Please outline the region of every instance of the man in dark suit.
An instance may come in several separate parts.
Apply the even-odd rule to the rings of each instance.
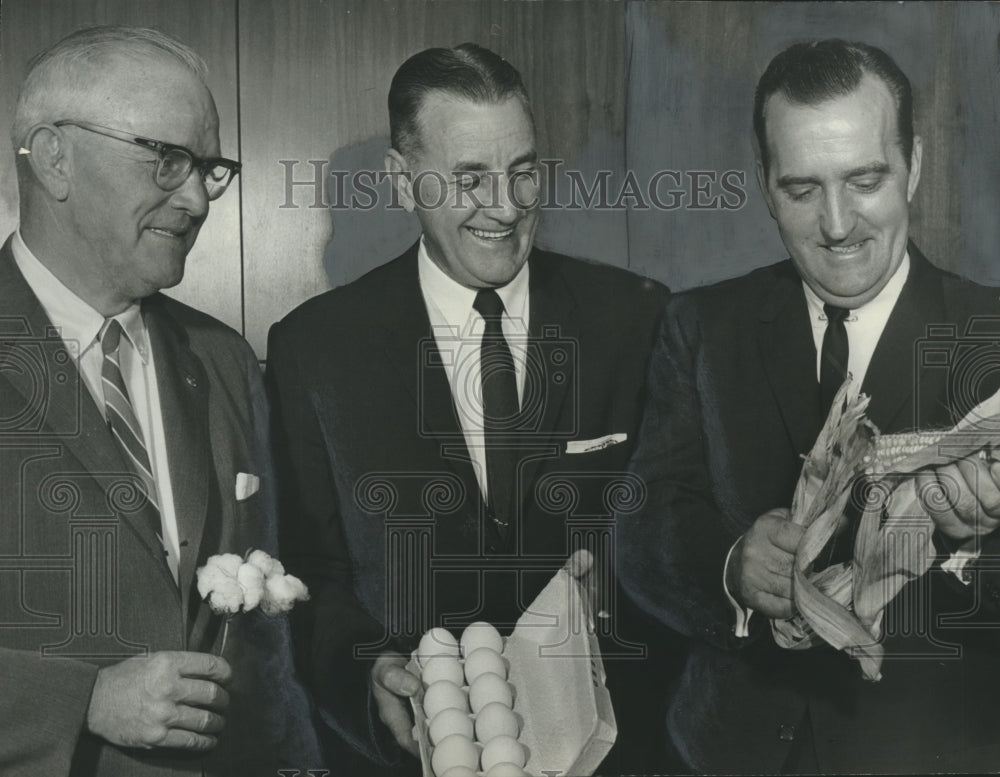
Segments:
[[[386,159],[402,204],[419,216],[424,237],[405,254],[356,281],[307,302],[271,329],[267,370],[277,428],[279,475],[284,478],[281,540],[286,562],[311,587],[312,600],[292,627],[300,670],[315,697],[331,763],[346,763],[338,738],[368,759],[357,772],[399,759],[396,744],[415,753],[409,702],[420,683],[403,665],[425,629],[488,620],[506,632],[557,568],[579,547],[595,550],[598,577],[613,591],[605,542],[612,542],[610,518],[616,493],[628,502],[627,456],[636,430],[648,354],[666,291],[662,286],[612,267],[568,258],[532,247],[539,214],[534,125],[523,84],[515,68],[486,49],[466,43],[454,49],[430,49],[413,56],[397,71],[388,95],[393,145]],[[605,658],[642,655],[623,630],[629,622],[620,603],[604,600]],[[633,734],[629,692],[609,665],[609,687],[616,701],[623,741]],[[655,744],[638,736],[624,753],[636,757]]]
[[[919,181],[922,147],[914,133],[909,82],[890,57],[877,48],[837,40],[795,45],[773,59],[759,83],[754,104],[759,183],[792,259],[739,278],[677,296],[669,304],[651,366],[648,403],[631,468],[649,489],[644,509],[620,522],[626,588],[649,612],[691,638],[690,656],[666,724],[686,763],[699,771],[741,773],[982,771],[996,768],[999,756],[995,726],[1000,690],[994,617],[984,606],[996,573],[975,572],[975,561],[956,573],[941,568],[965,540],[993,529],[946,491],[934,538],[940,554],[932,572],[908,584],[884,614],[886,661],[881,682],[868,684],[851,658],[826,646],[796,652],[776,647],[768,619],[793,615],[791,562],[803,529],[789,521],[789,506],[805,455],[815,442],[835,390],[848,372],[871,401],[867,414],[883,433],[952,426],[982,397],[995,350],[975,314],[996,314],[998,293],[938,270],[908,240],[908,204]],[[977,459],[961,465],[971,479],[990,480],[989,463]],[[829,551],[838,558],[851,539],[850,523]]]
[[[204,63],[188,47],[154,30],[108,27],[75,32],[38,56],[31,65],[17,105],[12,136],[18,155],[20,226],[0,250],[0,417],[0,489],[0,593],[0,771],[5,775],[273,775],[278,765],[276,739],[291,736],[279,704],[260,695],[265,678],[290,678],[281,630],[249,615],[232,620],[224,656],[220,655],[222,618],[212,613],[196,591],[195,571],[212,554],[273,547],[276,533],[259,484],[267,476],[266,403],[256,359],[243,338],[220,322],[158,293],[181,280],[187,255],[214,199],[222,194],[240,165],[220,157],[217,113],[204,79]]]

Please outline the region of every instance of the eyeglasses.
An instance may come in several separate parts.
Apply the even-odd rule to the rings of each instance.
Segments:
[[[156,152],[158,156],[154,177],[155,183],[165,191],[172,191],[180,187],[187,179],[193,169],[197,169],[205,187],[208,199],[213,201],[222,195],[233,178],[241,170],[241,163],[223,158],[199,158],[185,147],[150,139],[88,122],[67,119],[53,122],[55,127],[72,126],[97,134],[137,145]]]

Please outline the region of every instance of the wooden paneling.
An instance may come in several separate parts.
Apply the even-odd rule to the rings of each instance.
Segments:
[[[155,27],[186,42],[206,60],[210,70],[210,84],[220,114],[222,153],[231,157],[238,156],[235,0],[172,0],[168,4],[159,0],[4,0],[0,9],[0,53],[3,71],[0,80],[0,114],[3,118],[3,151],[0,155],[0,232],[4,237],[17,225],[17,199],[13,152],[6,141],[18,90],[29,58],[74,29],[101,24],[120,24]],[[239,192],[234,189],[212,205],[210,215],[188,260],[185,280],[168,293],[212,314],[241,331],[242,323]]]
[[[622,170],[624,163],[624,5],[609,3],[412,2],[392,3],[355,1],[276,3],[265,0],[243,0],[239,3],[241,116],[242,120],[247,336],[261,354],[269,325],[305,299],[334,285],[347,282],[403,251],[420,234],[413,216],[379,207],[368,210],[330,210],[317,206],[313,187],[295,186],[289,199],[287,179],[313,180],[312,159],[341,171],[380,170],[388,143],[387,94],[392,74],[407,57],[429,46],[449,47],[465,41],[481,43],[508,58],[523,73],[534,102],[542,154],[556,154],[591,177],[599,169]],[[627,252],[624,212],[597,215],[564,211],[547,213],[538,241],[571,252],[625,264]],[[387,182],[378,191],[387,196]]]
[[[984,282],[1000,283],[1000,264],[994,258],[1000,230],[1000,144],[997,140],[999,80],[997,41],[1000,30],[1000,9],[996,4],[784,3],[629,3],[627,21],[630,57],[628,116],[628,165],[646,178],[658,170],[744,172],[748,201],[739,209],[632,211],[629,222],[632,267],[682,289],[737,275],[787,256],[756,186],[751,141],[752,94],[756,81],[772,56],[794,42],[808,38],[838,37],[871,43],[887,50],[911,79],[915,91],[918,130],[924,140],[922,180],[912,207],[912,234],[928,256],[939,265]]]

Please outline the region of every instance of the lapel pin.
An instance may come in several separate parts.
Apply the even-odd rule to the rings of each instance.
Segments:
[[[197,388],[197,381],[194,376],[189,374],[185,376],[185,381],[187,385],[191,388]]]

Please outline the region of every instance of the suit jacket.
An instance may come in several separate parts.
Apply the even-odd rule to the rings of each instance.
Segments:
[[[325,725],[374,761],[393,760],[368,712],[368,665],[357,662],[391,647],[408,653],[431,625],[450,626],[457,636],[463,624],[483,618],[507,630],[574,548],[586,545],[599,548],[610,532],[614,493],[604,493],[613,482],[628,491],[625,467],[638,422],[647,359],[666,292],[661,285],[615,268],[536,250],[530,255],[530,335],[522,410],[531,422],[513,442],[521,454],[516,496],[521,518],[505,539],[484,516],[484,508],[441,359],[464,359],[461,346],[437,348],[419,287],[416,247],[353,283],[308,301],[271,329],[267,375],[276,426],[277,464],[284,485],[281,540],[287,564],[311,586],[313,600],[299,612],[293,631],[299,665]],[[594,439],[625,432],[628,441],[588,453],[567,453],[567,442]],[[599,551],[599,566],[611,560]]]
[[[771,508],[788,507],[801,469],[801,455],[809,451],[821,427],[815,350],[801,280],[789,260],[739,278],[677,296],[669,303],[650,368],[649,399],[631,470],[645,481],[649,497],[642,511],[620,520],[624,586],[649,612],[692,638],[689,659],[669,714],[669,730],[686,761],[697,770],[728,772],[779,772],[794,746],[814,749],[821,772],[846,772],[982,770],[999,764],[995,721],[1000,710],[1000,682],[996,642],[985,603],[995,592],[995,573],[981,573],[967,589],[939,569],[907,587],[886,611],[887,655],[881,683],[865,683],[854,661],[828,647],[789,652],[775,646],[766,617],[753,616],[751,638],[739,641],[732,634],[735,618],[723,592],[722,575],[727,551],[758,517]],[[910,245],[911,271],[876,349],[861,388],[871,399],[868,416],[884,432],[950,426],[996,385],[994,342],[970,316],[998,313],[997,293],[937,270]]]
[[[129,657],[164,650],[218,652],[222,619],[211,613],[196,591],[195,572],[211,554],[274,547],[276,533],[261,492],[241,501],[235,495],[237,472],[256,474],[266,480],[266,406],[258,364],[243,338],[212,318],[159,294],[143,300],[142,311],[154,352],[181,547],[178,587],[167,568],[144,499],[137,500],[122,454],[58,334],[14,262],[9,240],[0,251],[0,534],[0,771],[5,775],[86,775],[275,774],[276,756],[268,742],[285,731],[259,697],[263,675],[282,672],[282,629],[250,615],[233,619],[225,654],[234,671],[227,725],[216,749],[206,756],[165,749],[140,750],[116,747],[83,731],[97,669]]]

